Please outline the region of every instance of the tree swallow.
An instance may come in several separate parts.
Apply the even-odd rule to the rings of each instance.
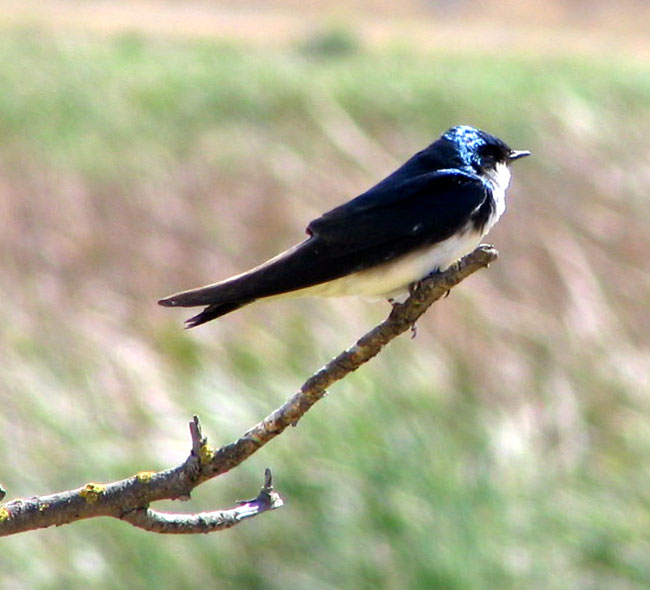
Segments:
[[[344,296],[348,295],[381,296],[393,299],[408,292],[408,286],[433,272],[445,270],[457,260],[474,249],[505,211],[505,193],[510,181],[509,163],[529,155],[529,151],[512,149],[495,136],[469,126],[458,126],[450,129],[428,147],[417,153],[393,173],[361,195],[313,220],[305,229],[308,237],[302,242],[251,270],[213,284],[172,295],[159,301],[162,306],[179,307],[207,306],[202,312],[186,321],[186,328],[194,327],[233,311],[257,300],[289,295]]]

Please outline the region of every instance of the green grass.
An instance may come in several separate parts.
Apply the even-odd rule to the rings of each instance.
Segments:
[[[186,421],[198,412],[213,446],[228,442],[285,400],[307,377],[386,313],[385,303],[292,301],[258,305],[191,332],[181,331],[182,314],[155,306],[157,297],[242,271],[299,239],[308,220],[368,187],[453,123],[481,125],[535,156],[517,166],[508,213],[490,237],[503,253],[497,264],[464,283],[422,319],[416,340],[400,339],[368,366],[339,385],[299,424],[229,475],[201,487],[190,505],[167,504],[167,509],[205,510],[228,506],[257,492],[265,466],[270,465],[287,506],[231,530],[206,537],[156,537],[105,518],[4,539],[0,556],[0,586],[38,588],[351,588],[414,589],[535,588],[644,588],[650,586],[648,376],[647,177],[650,68],[612,61],[432,54],[402,49],[370,53],[351,43],[344,52],[315,51],[312,46],[266,51],[217,44],[168,42],[129,35],[111,39],[4,32],[0,40],[0,297],[0,350],[0,481],[13,497],[40,494],[177,464],[190,449]]]

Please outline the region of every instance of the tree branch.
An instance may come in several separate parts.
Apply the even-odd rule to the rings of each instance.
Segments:
[[[218,449],[213,449],[202,434],[198,416],[190,423],[192,450],[186,461],[177,467],[159,472],[141,472],[127,479],[107,484],[88,483],[81,488],[45,496],[13,500],[0,506],[0,537],[99,516],[109,516],[120,519],[140,528],[157,533],[206,533],[231,527],[245,519],[282,506],[282,498],[273,490],[271,471],[266,469],[264,485],[256,498],[242,502],[233,509],[190,514],[161,513],[148,508],[152,502],[165,499],[188,500],[193,489],[200,484],[234,468],[291,425],[296,425],[300,418],[325,394],[327,388],[377,355],[388,342],[409,329],[413,330],[416,322],[429,306],[470,275],[497,259],[498,253],[492,246],[482,245],[446,271],[432,275],[411,288],[411,295],[404,304],[394,304],[388,318],[375,327],[309,378],[295,395],[235,441]]]

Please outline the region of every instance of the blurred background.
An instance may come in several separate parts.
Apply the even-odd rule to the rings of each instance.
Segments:
[[[12,498],[48,493],[182,463],[191,447],[187,422],[197,412],[214,447],[229,442],[286,400],[310,374],[386,316],[388,304],[345,299],[261,303],[189,332],[181,329],[188,312],[157,307],[156,298],[240,272],[299,241],[309,220],[368,188],[453,124],[474,124],[535,155],[515,166],[507,213],[488,238],[502,253],[497,263],[467,280],[421,318],[416,339],[400,338],[371,363],[338,385],[299,423],[230,474],[199,487],[190,504],[166,503],[158,509],[196,511],[223,508],[256,494],[268,465],[287,505],[226,532],[198,537],[159,537],[106,518],[5,538],[0,553],[0,588],[84,588],[376,589],[650,588],[650,293],[648,211],[650,188],[650,8],[646,2],[408,0],[208,2],[0,0],[0,480]]]

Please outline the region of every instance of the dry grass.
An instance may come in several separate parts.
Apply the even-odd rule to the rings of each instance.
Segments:
[[[650,21],[650,8],[646,3],[633,0],[614,3],[601,1],[585,3],[572,0],[556,0],[544,2],[513,0],[506,1],[426,2],[417,1],[359,0],[345,3],[335,0],[307,3],[296,0],[216,1],[187,0],[174,2],[155,0],[131,0],[127,2],[72,0],[0,0],[0,27],[33,27],[59,32],[68,31],[108,35],[130,32],[151,36],[190,39],[217,39],[257,46],[287,47],[333,28],[351,32],[370,47],[409,46],[425,50],[440,49],[462,53],[569,55],[618,55],[637,60],[648,59],[649,52],[646,23]]]

